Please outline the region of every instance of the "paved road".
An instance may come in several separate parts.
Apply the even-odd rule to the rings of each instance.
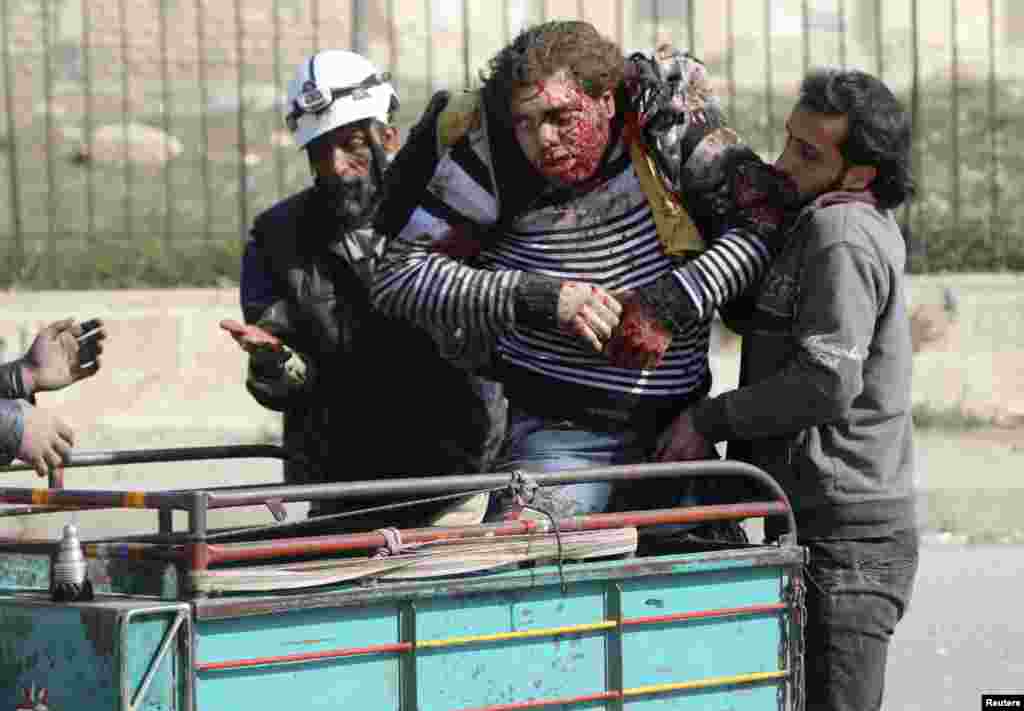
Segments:
[[[967,546],[931,545],[923,548],[918,578],[910,610],[897,628],[892,647],[887,677],[886,711],[972,711],[980,708],[981,693],[1024,693],[1024,596],[1024,546]]]

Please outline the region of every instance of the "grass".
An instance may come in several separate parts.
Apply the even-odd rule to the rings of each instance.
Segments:
[[[48,288],[203,287],[233,284],[238,278],[238,256],[252,217],[278,199],[308,183],[306,159],[292,146],[274,146],[271,135],[282,128],[276,109],[248,111],[240,133],[237,113],[221,112],[201,117],[193,110],[189,115],[171,115],[168,128],[184,143],[185,152],[162,167],[74,162],[75,130],[82,132],[81,117],[70,113],[60,121],[72,127],[66,138],[47,143],[45,115],[37,113],[21,117],[15,140],[0,136],[0,257],[11,267],[0,271],[0,288],[31,290]],[[924,86],[921,105],[925,108],[916,132],[922,163],[921,194],[912,211],[901,213],[911,240],[910,268],[914,272],[1020,270],[1024,263],[1024,187],[1016,177],[1024,174],[1024,134],[1011,129],[1024,121],[1024,86],[1006,82],[999,85],[1000,133],[997,212],[992,215],[992,156],[987,128],[987,84],[963,83],[960,90],[959,157],[953,154],[951,107],[948,83]],[[775,95],[773,121],[767,121],[762,92],[741,90],[735,97],[733,125],[757,149],[770,158],[769,126],[779,133],[794,97]],[[422,87],[403,85],[405,101],[399,123],[407,126],[415,120],[427,97]],[[129,118],[159,127],[165,119],[153,100]],[[121,123],[119,102],[108,102],[93,124]],[[16,229],[11,196],[11,155],[16,148],[17,172],[14,182],[20,207]],[[196,97],[174,94],[182,106],[199,106]],[[953,189],[954,164],[959,169],[959,191]],[[243,147],[248,161],[238,159]]]
[[[936,407],[928,403],[921,403],[913,407],[912,414],[915,427],[919,429],[951,431],[961,431],[977,429],[996,425],[994,418],[980,415],[966,411],[959,405],[941,408]]]

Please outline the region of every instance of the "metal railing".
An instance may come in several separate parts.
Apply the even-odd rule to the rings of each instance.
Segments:
[[[1024,35],[1024,10],[1013,0],[891,0],[723,0],[611,0],[603,3],[544,0],[356,0],[334,3],[309,0],[0,0],[0,68],[4,116],[0,146],[0,253],[6,257],[0,283],[53,287],[88,284],[90,268],[98,277],[131,267],[145,284],[148,272],[163,272],[163,283],[205,284],[209,277],[183,266],[177,274],[168,265],[184,258],[234,260],[254,214],[308,183],[308,165],[291,144],[280,120],[281,90],[296,65],[311,51],[331,46],[361,50],[394,75],[404,102],[398,123],[411,125],[432,90],[472,85],[491,54],[524,25],[558,17],[583,17],[630,51],[667,41],[694,49],[716,76],[733,125],[768,159],[781,149],[784,122],[803,71],[817,64],[855,65],[882,76],[906,101],[915,123],[915,166],[923,197],[900,215],[913,240],[915,265],[922,270],[947,266],[949,248],[966,254],[951,261],[958,266],[1016,267],[1024,218],[1015,152],[1005,146],[1011,121],[1020,113],[1019,33]]]

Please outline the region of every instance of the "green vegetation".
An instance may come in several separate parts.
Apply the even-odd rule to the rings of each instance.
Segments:
[[[229,110],[198,116],[199,97],[176,85],[172,94],[182,115],[173,112],[167,123],[168,131],[182,141],[184,152],[163,166],[74,160],[83,133],[81,112],[70,110],[54,119],[54,139],[47,148],[45,115],[39,112],[19,115],[16,141],[0,135],[0,258],[7,267],[0,271],[0,288],[22,289],[217,286],[236,282],[242,242],[254,214],[308,182],[308,165],[292,145],[274,145],[273,136],[282,129],[277,110],[249,104],[241,142],[237,114]],[[1024,174],[1024,135],[1012,129],[1024,122],[1024,86],[1006,81],[999,85],[997,212],[992,220],[992,154],[989,130],[987,84],[963,83],[959,95],[959,192],[952,191],[953,153],[951,100],[948,82],[923,87],[921,104],[923,112],[917,131],[921,160],[921,194],[913,208],[899,213],[911,236],[911,269],[916,272],[1020,270],[1024,263],[1024,187],[1016,177]],[[794,97],[776,94],[772,121],[767,121],[763,92],[745,91],[725,100],[739,132],[767,157],[773,157],[781,146],[782,126]],[[97,87],[95,126],[122,121],[116,87]],[[131,120],[162,128],[158,87],[145,89],[147,97]],[[402,86],[405,100],[399,122],[408,128],[423,107],[427,95],[421,88]],[[11,209],[11,150],[17,145],[18,229]],[[70,88],[55,99],[74,104]]]
[[[938,408],[927,403],[921,403],[913,407],[912,415],[915,426],[919,429],[958,431],[983,428],[995,425],[995,420],[991,417],[986,417],[966,411],[960,404],[944,408]]]

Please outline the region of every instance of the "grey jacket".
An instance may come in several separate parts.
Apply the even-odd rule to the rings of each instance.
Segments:
[[[725,316],[727,323],[743,335],[740,388],[700,404],[693,413],[696,429],[715,441],[729,440],[729,458],[745,460],[764,469],[777,479],[791,499],[801,537],[834,539],[879,536],[914,526],[913,435],[910,392],[912,355],[904,279],[905,243],[891,213],[877,210],[867,194],[832,194],[820,198],[802,213],[787,245],[757,288]]]

